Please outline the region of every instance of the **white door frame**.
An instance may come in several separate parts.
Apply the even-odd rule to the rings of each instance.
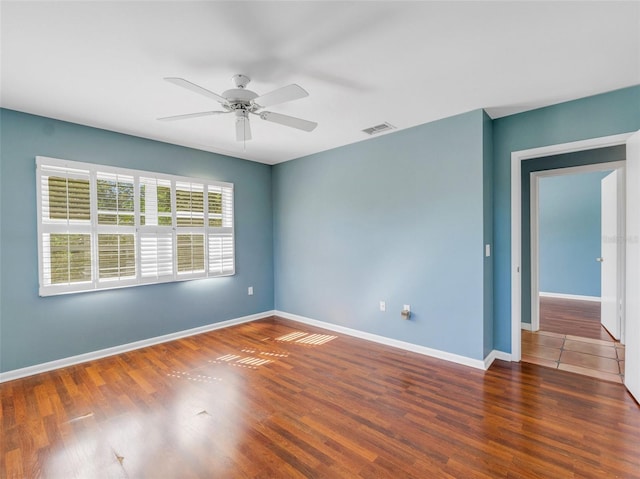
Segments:
[[[521,361],[521,293],[522,285],[521,276],[522,248],[521,235],[521,161],[548,156],[620,145],[626,144],[627,140],[634,132],[627,133],[542,147],[512,152],[511,157],[511,330],[511,361]]]
[[[530,230],[531,288],[531,331],[537,331],[540,329],[539,300],[539,240],[539,184],[541,178],[569,175],[601,171],[618,170],[624,169],[625,165],[625,161],[617,161],[605,163],[590,164],[578,166],[530,172]],[[619,204],[624,197],[620,196],[618,202],[618,210],[624,206]],[[623,237],[622,232],[619,232],[618,236]],[[617,262],[620,266],[620,257]]]

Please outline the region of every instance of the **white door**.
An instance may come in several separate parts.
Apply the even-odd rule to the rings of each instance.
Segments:
[[[625,320],[626,324],[625,331],[625,384],[630,393],[640,402],[640,130],[627,141],[626,162],[627,160],[626,189],[627,202],[626,211],[626,271]]]
[[[601,180],[601,255],[598,259],[601,263],[601,323],[615,339],[620,340],[620,324],[618,310],[618,234],[618,190],[617,186],[618,178],[618,172],[614,171]]]

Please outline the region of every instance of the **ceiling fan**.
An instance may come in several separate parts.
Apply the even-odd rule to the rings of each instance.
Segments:
[[[217,101],[224,110],[218,111],[209,111],[157,118],[161,121],[172,121],[214,115],[233,113],[236,119],[236,141],[246,141],[251,139],[251,133],[249,115],[255,115],[264,120],[309,132],[313,131],[318,123],[274,112],[262,110],[266,107],[302,98],[308,96],[308,92],[296,84],[292,84],[261,95],[245,88],[251,79],[243,74],[236,74],[232,78],[236,88],[227,90],[219,95],[182,78],[170,77],[164,78],[166,81]]]

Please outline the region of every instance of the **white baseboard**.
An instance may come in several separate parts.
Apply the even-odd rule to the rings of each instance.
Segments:
[[[578,295],[559,293],[543,292],[539,292],[539,297],[545,297],[565,299],[588,301],[601,302],[601,297],[582,295]]]
[[[142,348],[199,334],[269,317],[275,315],[273,310],[211,324],[151,338],[91,352],[18,369],[0,373],[0,383],[17,379],[53,370],[94,360]]]
[[[532,325],[533,324],[529,323],[522,322],[521,325],[521,329],[524,330],[529,331],[533,331]]]
[[[496,359],[501,360],[512,362],[512,358],[511,354],[501,351],[496,350],[492,350],[489,354],[484,361],[484,369],[487,370]]]
[[[277,316],[366,340],[444,360],[482,370],[488,369],[495,359],[511,361],[511,354],[500,351],[494,350],[483,360],[475,359],[373,334],[281,311],[273,310],[224,321],[121,345],[61,359],[0,373],[0,383],[22,378],[49,371],[82,363],[151,346],[162,343],[175,340],[273,316]]]
[[[471,358],[402,341],[393,339],[378,335],[361,331],[330,323],[313,319],[298,315],[276,310],[273,315],[287,319],[352,336],[370,341],[436,358],[479,369],[485,370],[490,366],[494,359],[500,359],[511,360],[511,354],[496,351],[492,351],[485,360],[480,360]]]

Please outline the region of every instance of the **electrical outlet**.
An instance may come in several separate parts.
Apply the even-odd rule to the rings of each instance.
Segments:
[[[250,296],[254,294],[253,289],[253,287],[251,286],[249,287],[248,288],[248,295],[250,295]]]
[[[404,305],[403,306],[403,310],[410,311],[411,311],[411,309],[410,305],[406,304]]]
[[[379,308],[381,312],[385,312],[386,310],[386,305],[385,301],[380,301],[379,304]]]

